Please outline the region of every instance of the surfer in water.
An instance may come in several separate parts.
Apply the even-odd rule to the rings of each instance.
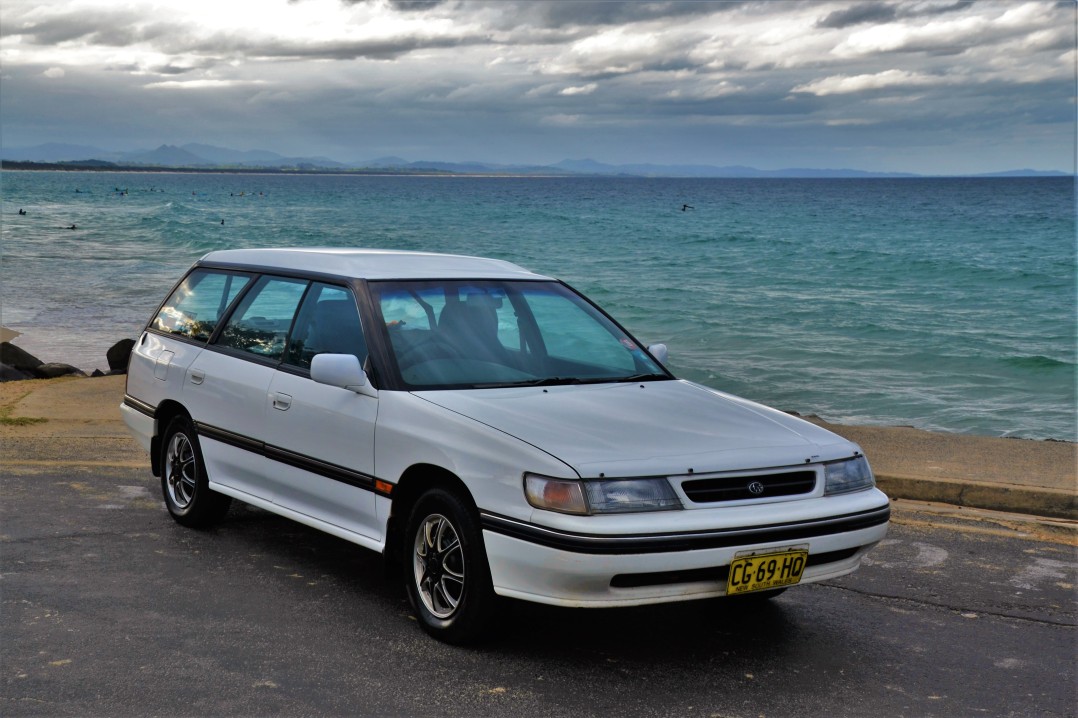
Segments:
[[[683,204],[681,211],[685,212],[684,211],[696,209],[694,207],[687,204]]]

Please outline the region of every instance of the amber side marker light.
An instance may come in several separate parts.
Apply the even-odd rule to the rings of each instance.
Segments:
[[[388,482],[381,480],[375,480],[374,485],[376,491],[385,495],[389,495],[393,492],[394,485]]]

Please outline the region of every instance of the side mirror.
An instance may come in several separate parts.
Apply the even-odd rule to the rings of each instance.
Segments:
[[[665,366],[667,362],[669,353],[666,345],[662,343],[654,344],[647,347],[649,353],[661,364]]]
[[[312,379],[319,383],[342,388],[361,394],[376,396],[376,392],[369,384],[367,376],[363,370],[357,357],[350,354],[334,354],[324,353],[314,356],[311,362],[310,373]]]

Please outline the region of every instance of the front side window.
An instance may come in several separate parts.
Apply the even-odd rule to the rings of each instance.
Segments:
[[[670,378],[622,329],[580,296],[560,283],[529,281],[396,281],[370,283],[373,297],[384,321],[388,344],[404,384],[420,388],[481,387],[587,383]]]
[[[294,316],[308,283],[302,280],[268,277],[262,277],[244,297],[225,325],[216,341],[216,345],[242,351],[263,358],[277,360],[283,355],[289,330]]]
[[[189,274],[168,298],[150,325],[151,329],[204,342],[211,336],[220,318],[235,298],[251,280],[250,276],[231,272],[197,269]]]
[[[357,357],[361,364],[367,359],[367,347],[364,339],[356,303],[351,291],[346,288],[314,282],[305,298],[299,312],[284,361],[289,364],[309,369],[312,357],[321,353],[351,354]]]

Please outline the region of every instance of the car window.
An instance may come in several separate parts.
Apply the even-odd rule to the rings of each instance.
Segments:
[[[428,281],[371,282],[372,293],[384,321],[389,346],[404,383],[413,387],[498,386],[544,383],[574,383],[616,381],[637,377],[668,378],[668,374],[644,353],[635,341],[584,299],[560,283],[527,281]]]
[[[600,367],[613,374],[635,372],[637,346],[628,338],[614,334],[606,323],[598,321],[595,310],[575,296],[537,289],[525,292],[528,304],[541,334],[548,356],[572,362],[579,362]]]
[[[426,282],[379,286],[378,300],[392,347],[405,382],[415,385],[477,383],[520,381],[529,375],[520,368],[524,358],[509,349],[519,349],[520,342],[516,311],[503,288],[489,282]]]
[[[299,312],[284,361],[289,364],[309,369],[311,360],[316,355],[321,353],[354,354],[362,364],[366,359],[368,353],[355,300],[351,291],[345,288],[314,282],[305,298]]]
[[[220,318],[234,299],[251,280],[251,276],[227,272],[208,270],[194,270],[170,295],[151,324],[152,329],[201,341],[207,341],[213,332]]]
[[[396,289],[387,287],[379,296],[381,309],[388,328],[395,331],[430,331],[437,326],[437,318],[444,306],[446,301],[444,288],[440,286],[417,286]]]
[[[267,277],[262,277],[240,303],[222,330],[216,342],[218,346],[233,348],[264,358],[279,359],[284,352],[286,340],[294,316],[308,283],[301,280]]]

